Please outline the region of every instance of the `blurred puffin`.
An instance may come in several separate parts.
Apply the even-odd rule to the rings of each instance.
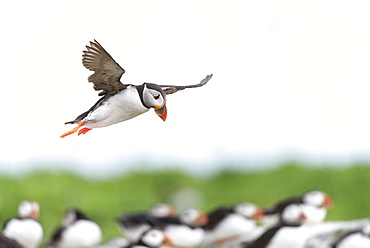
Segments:
[[[74,208],[69,208],[64,217],[62,225],[55,231],[50,242],[47,243],[47,247],[60,248],[76,248],[89,247],[97,245],[101,242],[102,236],[102,232],[98,224],[89,219],[86,214],[79,210]]]
[[[202,227],[206,230],[206,235],[204,247],[211,245],[219,245],[231,238],[237,235],[246,234],[252,231],[256,228],[256,220],[262,218],[264,214],[262,208],[254,204],[246,202],[242,202],[230,207],[219,207],[208,213],[208,223]]]
[[[38,247],[41,242],[43,238],[43,229],[41,225],[38,221],[40,209],[38,203],[30,201],[22,201],[18,208],[18,218],[13,218],[6,222],[3,229],[2,234],[7,237],[14,240],[18,243],[25,248],[34,248]]]
[[[139,239],[143,232],[151,228],[156,226],[156,218],[170,217],[174,217],[178,214],[175,208],[168,204],[164,203],[157,203],[152,206],[147,212],[134,213],[130,214],[124,213],[121,217],[117,219],[118,225],[122,228],[125,235],[129,240],[136,241]]]
[[[152,227],[159,228],[165,232],[172,241],[175,246],[188,247],[198,246],[203,242],[205,233],[202,227],[207,223],[208,219],[207,215],[198,209],[190,208],[181,212],[179,216],[173,217],[156,217],[149,215],[124,215],[118,219],[118,222],[125,234],[135,242],[138,240],[141,234]]]
[[[165,85],[159,85],[150,83],[146,83],[137,86],[129,84],[124,84],[119,80],[125,71],[106,51],[95,39],[94,42],[90,42],[90,46],[86,46],[87,50],[83,52],[82,64],[88,69],[95,73],[88,77],[88,81],[93,83],[95,91],[100,91],[99,96],[103,96],[87,111],[78,116],[75,120],[67,122],[65,124],[78,124],[75,128],[61,136],[62,138],[78,131],[78,134],[84,134],[93,128],[97,128],[104,127],[124,121],[128,120],[146,112],[151,108],[154,108],[156,113],[162,120],[166,120],[167,115],[166,102],[166,95],[171,94],[183,89],[190,88],[200,87],[206,84],[211,79],[212,74],[203,79],[200,83],[192,85],[183,86]]]
[[[313,190],[305,193],[303,195],[290,197],[279,202],[270,208],[264,209],[265,215],[261,222],[266,225],[271,226],[275,224],[279,221],[279,214],[281,214],[285,207],[291,204],[301,204],[306,217],[306,224],[314,224],[321,223],[325,219],[328,209],[333,205],[333,201],[331,197],[327,193],[317,190]]]
[[[238,247],[247,248],[265,248],[267,247],[272,248],[276,248],[299,247],[294,245],[294,240],[289,230],[293,230],[305,223],[306,219],[303,209],[300,205],[296,204],[291,204],[286,206],[283,211],[280,215],[279,222],[275,225],[267,230],[260,236],[256,240],[252,241],[246,242],[241,243]]]

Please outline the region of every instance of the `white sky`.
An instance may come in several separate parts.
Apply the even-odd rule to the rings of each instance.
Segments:
[[[2,96],[0,100],[2,119],[0,166],[2,171],[24,170],[36,161],[46,164],[56,160],[60,164],[49,163],[49,168],[75,161],[81,171],[104,173],[113,169],[133,166],[133,161],[155,161],[163,165],[179,163],[191,170],[212,170],[215,165],[225,161],[253,161],[244,166],[277,162],[279,158],[295,156],[314,161],[328,160],[340,163],[358,159],[367,159],[370,148],[370,1],[343,1],[334,0],[306,1],[259,0],[239,1],[150,1],[138,0],[134,1],[9,1],[5,8],[0,8]],[[81,63],[82,53],[89,41],[97,39],[126,71],[122,78],[123,83],[140,84],[144,82],[185,85],[197,83],[208,74],[214,73],[212,80],[202,88],[187,90],[168,96],[168,119],[164,123],[152,111],[129,121],[101,129],[95,129],[83,136],[72,135],[62,139],[58,136],[74,127],[64,125],[64,121],[70,121],[93,105],[99,98],[86,78],[91,74]]]

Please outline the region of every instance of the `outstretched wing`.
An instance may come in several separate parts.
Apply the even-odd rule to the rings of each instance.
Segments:
[[[96,91],[100,91],[99,96],[108,94],[112,95],[116,93],[121,90],[126,88],[126,86],[120,82],[120,79],[125,70],[117,63],[114,60],[95,39],[94,42],[90,42],[90,46],[86,46],[87,50],[83,52],[83,57],[82,62],[85,67],[90,70],[95,72],[87,79],[94,84],[94,88]]]
[[[183,90],[187,88],[193,88],[200,87],[204,85],[212,78],[213,74],[209,74],[211,75],[207,75],[204,79],[200,81],[200,83],[192,85],[183,86],[167,85],[160,85],[165,93],[168,95],[168,94],[172,94],[178,91]]]

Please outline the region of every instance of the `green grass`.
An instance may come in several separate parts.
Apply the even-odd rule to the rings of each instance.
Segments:
[[[369,195],[370,183],[370,166],[359,165],[339,170],[326,168],[322,169],[308,169],[293,165],[287,165],[279,169],[266,172],[245,173],[228,171],[221,172],[210,178],[195,178],[177,171],[155,172],[148,173],[142,172],[133,172],[108,180],[88,180],[66,172],[34,172],[26,176],[12,178],[5,176],[0,176],[0,221],[2,222],[16,215],[18,204],[25,199],[33,200],[39,202],[41,209],[40,221],[44,228],[44,236],[46,241],[60,222],[64,211],[69,207],[77,207],[83,210],[103,228],[104,241],[114,236],[121,235],[115,224],[115,220],[122,212],[146,210],[155,202],[167,202],[174,205],[180,204],[184,207],[192,206],[199,207],[207,212],[217,206],[231,204],[243,201],[253,202],[263,207],[269,206],[278,200],[292,195],[296,195],[312,189],[322,190],[330,194],[334,200],[334,207],[328,211],[328,220],[342,220],[370,217],[370,199]],[[185,194],[178,204],[173,196],[183,189],[189,189],[197,195],[187,198]]]

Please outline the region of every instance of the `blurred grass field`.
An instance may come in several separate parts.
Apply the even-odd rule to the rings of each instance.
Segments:
[[[228,205],[243,201],[252,202],[263,207],[267,207],[288,196],[301,194],[312,189],[318,189],[328,193],[334,198],[334,207],[328,211],[327,220],[343,220],[370,217],[370,165],[356,165],[342,169],[324,168],[307,169],[292,163],[275,170],[264,172],[245,173],[233,171],[224,171],[208,178],[191,176],[177,171],[149,172],[133,172],[117,176],[108,180],[90,180],[80,177],[68,172],[52,172],[40,171],[17,177],[0,176],[0,219],[1,223],[10,218],[16,216],[18,204],[25,199],[36,201],[40,204],[41,212],[40,221],[44,229],[44,239],[48,240],[54,230],[60,222],[65,211],[68,207],[78,207],[84,211],[102,227],[104,240],[121,235],[114,221],[122,212],[143,211],[147,209],[153,204],[159,202],[168,202],[179,209],[192,206],[208,211],[221,205]],[[186,197],[186,192],[195,192],[192,197]]]

